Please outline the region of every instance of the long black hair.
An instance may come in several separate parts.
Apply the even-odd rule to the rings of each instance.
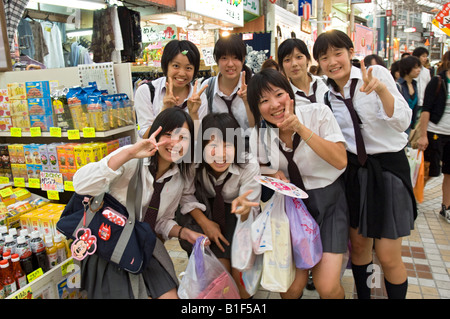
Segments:
[[[187,176],[190,166],[193,162],[194,156],[194,124],[189,114],[180,108],[173,107],[161,111],[155,119],[150,129],[149,136],[151,136],[161,125],[162,129],[156,137],[157,143],[162,135],[163,134],[181,128],[186,122],[188,126],[190,135],[190,141],[189,148],[181,159],[176,162],[183,176]],[[151,173],[154,174],[158,171],[158,160],[156,155],[150,158],[150,163],[149,168]]]

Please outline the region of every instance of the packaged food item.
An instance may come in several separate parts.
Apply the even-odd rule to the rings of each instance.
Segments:
[[[33,99],[28,99],[28,111],[30,115],[52,115],[53,113],[52,106],[52,102],[50,98],[31,98]]]
[[[8,83],[7,86],[9,100],[23,100],[27,99],[25,83]]]
[[[81,130],[86,127],[89,127],[88,123],[87,100],[87,96],[85,91],[80,87],[76,87],[74,88],[70,88],[67,94],[67,100],[71,114],[75,130],[76,129]]]
[[[110,129],[110,123],[108,117],[108,109],[101,95],[88,95],[88,106],[87,106],[89,117],[89,121],[90,125],[96,129],[96,131],[106,131]]]
[[[52,97],[52,103],[54,118],[54,124],[56,127],[60,127],[62,131],[66,131],[70,129],[74,129],[74,126],[71,111],[69,107],[66,95],[69,89],[60,90],[55,92],[55,93]]]
[[[50,96],[50,88],[49,81],[34,81],[30,82],[25,83],[27,98],[31,99],[34,98],[49,98]]]

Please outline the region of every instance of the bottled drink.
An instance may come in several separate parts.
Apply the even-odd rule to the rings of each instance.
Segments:
[[[3,250],[4,252],[8,252],[8,251],[12,254],[16,253],[15,252],[16,245],[16,241],[15,241],[13,236],[11,235],[6,235],[5,238],[5,244]]]
[[[55,235],[54,240],[57,250],[57,257],[58,263],[60,263],[67,259],[66,248],[64,242],[63,242],[60,234],[56,234],[58,235]]]
[[[11,258],[12,264],[12,273],[15,280],[16,281],[17,289],[21,289],[22,288],[27,284],[27,280],[26,275],[21,266],[19,261],[20,259],[18,254],[14,254]]]
[[[15,228],[10,228],[9,231],[9,235],[13,236],[13,239],[16,240],[18,236],[17,231],[17,229]]]
[[[9,251],[5,251],[7,252],[4,252],[2,256],[3,258],[3,260],[7,260],[10,266],[11,264],[11,260],[10,262],[11,256],[12,255]]]
[[[0,226],[0,233],[4,238],[7,234],[8,236],[8,230],[7,226]]]
[[[0,234],[0,253],[1,257],[3,255],[3,251],[5,242],[4,238],[2,234]]]
[[[34,269],[42,268],[43,272],[45,272],[49,270],[48,260],[46,255],[44,242],[40,236],[40,233],[37,231],[33,231],[31,235],[30,246],[31,250],[33,254],[33,259]]]
[[[32,272],[33,272],[34,268],[33,269],[32,253],[31,249],[25,237],[23,236],[19,236],[17,240],[17,244],[16,251],[19,256],[20,260],[20,264],[23,270],[27,275]]]
[[[0,299],[5,299],[6,297],[6,293],[1,280],[0,281]]]
[[[21,235],[19,236],[24,236],[26,240],[28,243],[28,245],[31,239],[28,233],[28,230],[26,229],[21,229],[19,233]]]
[[[54,267],[58,264],[57,257],[57,249],[55,245],[53,244],[53,240],[51,235],[47,235],[46,237],[45,235],[46,252],[50,269]]]
[[[1,277],[2,283],[5,290],[5,295],[8,296],[17,290],[17,287],[14,279],[11,273],[11,271],[9,267],[9,264],[7,260],[2,260],[1,262],[0,260]]]

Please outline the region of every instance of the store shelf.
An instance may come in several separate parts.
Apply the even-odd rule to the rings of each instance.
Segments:
[[[95,138],[107,137],[111,136],[125,132],[134,130],[136,126],[134,125],[127,125],[129,126],[120,127],[112,130],[106,131],[96,131],[95,134]],[[9,131],[5,131],[7,132],[0,132],[0,137],[13,137]],[[52,137],[49,132],[41,132],[41,136],[39,137]],[[31,133],[29,132],[23,132],[21,133],[22,137],[31,137]],[[61,137],[68,137],[68,133],[66,132],[61,132]],[[82,130],[79,130],[80,138],[84,138],[83,132]],[[53,137],[56,138],[60,138],[58,137]]]

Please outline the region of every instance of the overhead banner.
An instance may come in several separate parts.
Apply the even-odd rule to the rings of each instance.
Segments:
[[[221,0],[185,0],[185,10],[189,12],[196,13],[208,17],[224,21],[240,27],[244,26],[244,6],[242,0],[229,0],[225,1]]]
[[[449,2],[445,4],[444,5],[442,9],[433,20],[432,23],[437,27],[450,36],[450,18],[449,14],[450,12],[450,2]]]

